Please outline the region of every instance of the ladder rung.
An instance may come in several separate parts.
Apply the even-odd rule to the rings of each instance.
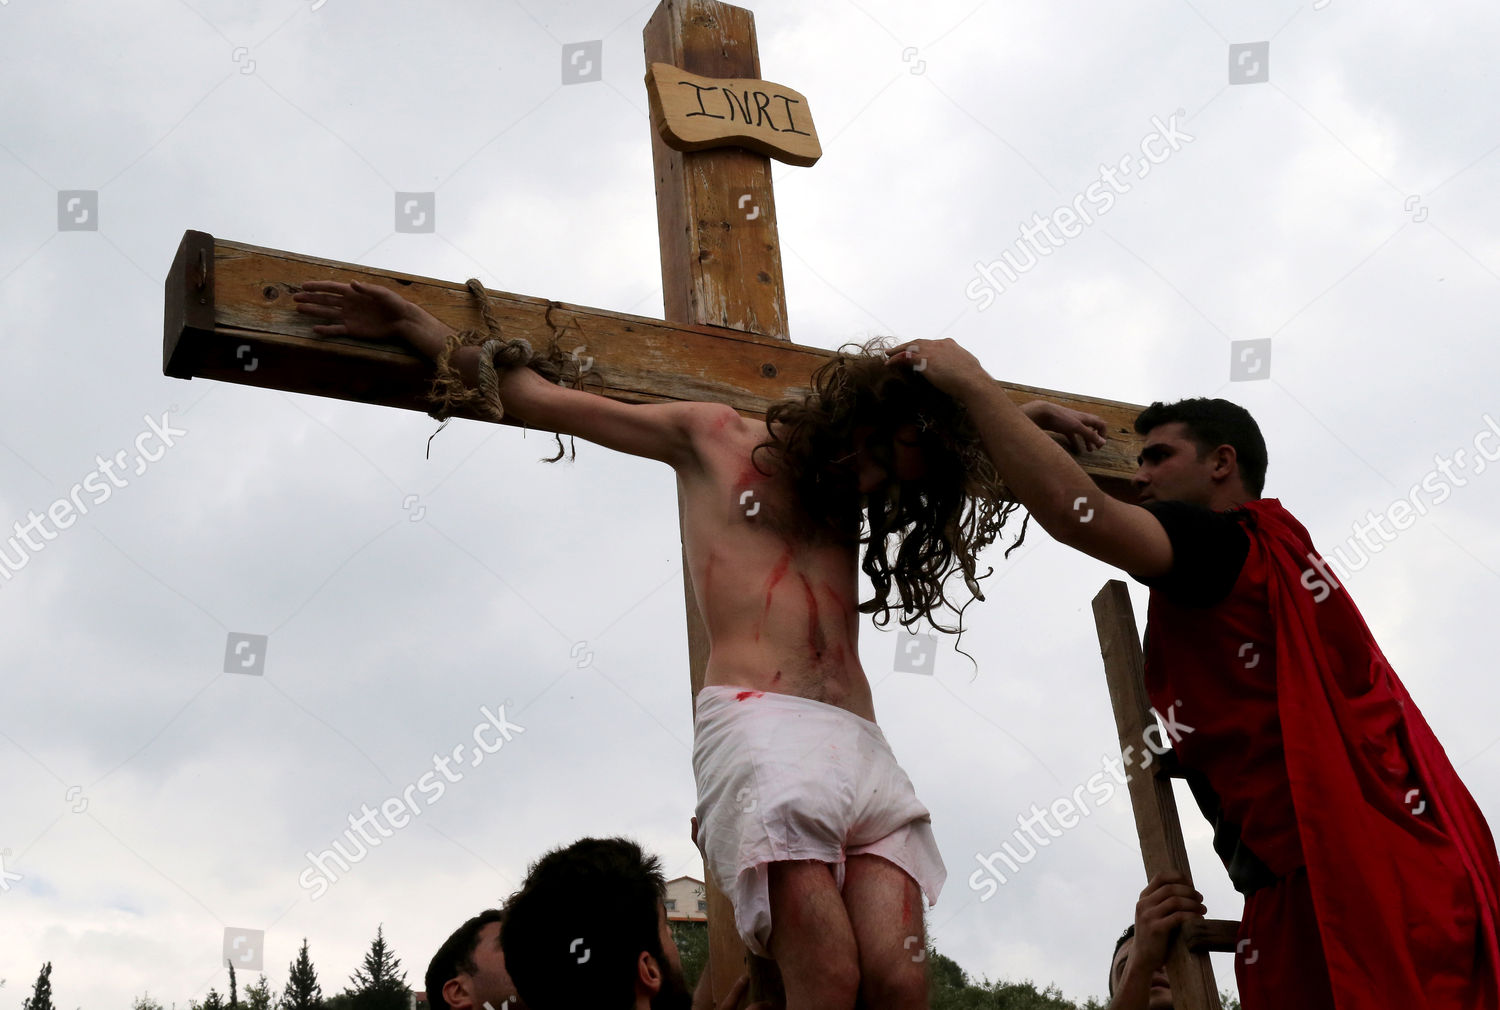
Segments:
[[[1235,953],[1240,922],[1236,920],[1205,919],[1183,926],[1183,940],[1193,953],[1215,952]]]

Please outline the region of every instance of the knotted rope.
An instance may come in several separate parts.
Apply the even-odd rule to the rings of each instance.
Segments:
[[[483,330],[472,328],[450,334],[443,349],[435,360],[435,374],[429,396],[429,415],[445,424],[457,410],[471,409],[492,422],[501,422],[505,417],[505,408],[500,396],[500,372],[527,366],[554,383],[572,377],[574,386],[582,388],[575,361],[569,369],[569,360],[553,344],[544,355],[536,353],[529,342],[521,338],[506,339],[491,308],[485,287],[477,278],[469,278],[465,285],[476,302],[483,322]],[[463,347],[479,346],[478,389],[470,388],[459,371],[452,363],[453,356]],[[548,461],[560,460],[564,453],[561,437],[557,435],[558,453]]]

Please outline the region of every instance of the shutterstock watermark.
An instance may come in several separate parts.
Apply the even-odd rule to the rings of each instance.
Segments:
[[[1111,165],[1100,164],[1099,179],[1079,192],[1070,202],[1058,207],[1045,217],[1038,212],[1019,226],[1020,237],[996,259],[990,262],[976,261],[974,269],[978,276],[971,280],[965,289],[966,296],[982,312],[992,305],[997,297],[1037,265],[1041,256],[1046,258],[1114,208],[1118,196],[1130,191],[1132,178],[1139,180],[1147,177],[1154,166],[1162,164],[1195,138],[1178,127],[1178,117],[1184,114],[1179,110],[1164,122],[1157,115],[1151,118],[1152,131],[1138,143],[1140,154],[1129,153]]]
[[[5,868],[4,860],[11,855],[11,850],[7,848],[0,851],[0,892],[9,892],[11,882],[18,882],[24,879],[24,875],[12,872]]]
[[[435,804],[445,793],[449,785],[461,781],[464,767],[474,768],[480,765],[486,756],[497,752],[525,728],[506,719],[504,705],[500,705],[497,712],[491,712],[487,705],[479,709],[485,720],[474,726],[471,736],[476,748],[466,766],[463,755],[468,746],[460,742],[445,756],[432,755],[433,768],[398,792],[383,800],[377,810],[362,803],[359,815],[348,814],[349,828],[342,833],[342,840],[350,843],[348,852],[336,837],[325,850],[315,854],[310,849],[305,855],[311,865],[300,874],[298,881],[303,889],[312,891],[311,900],[318,900],[340,876],[329,865],[335,864],[345,875],[374,848],[423,812],[413,794],[420,793],[427,807]],[[366,833],[366,827],[374,829],[375,838]],[[449,768],[456,763],[457,771]]]
[[[142,476],[149,465],[162,459],[167,450],[175,446],[174,439],[188,434],[186,430],[173,427],[169,412],[163,412],[159,421],[149,415],[143,417],[145,428],[134,439],[133,469],[128,447],[107,458],[96,454],[96,468],[39,514],[34,510],[28,510],[26,520],[13,523],[14,534],[0,544],[0,584],[9,582],[31,559],[90,510],[108,501],[117,490],[129,486],[128,476]],[[83,497],[85,491],[91,498],[86,502]]]
[[[1138,753],[1135,744],[1125,746],[1120,759],[1106,754],[1101,757],[1101,770],[1073,790],[1056,798],[1044,809],[1032,803],[1029,813],[1017,815],[1018,827],[1012,834],[1016,847],[1006,840],[998,850],[988,854],[976,853],[975,857],[981,868],[973,872],[967,880],[971,890],[982,891],[980,902],[993,898],[1000,886],[1010,881],[1006,871],[1014,875],[1054,839],[1076,826],[1096,808],[1104,806],[1114,797],[1117,787],[1128,783],[1132,776],[1126,770],[1134,763]],[[1144,730],[1140,770],[1148,769],[1157,758],[1171,750],[1171,744],[1195,730],[1176,718],[1177,702],[1169,707],[1164,717],[1152,711],[1159,721]],[[1037,834],[1038,826],[1045,831],[1045,835]],[[1025,852],[1018,850],[1024,844]]]
[[[1302,572],[1301,581],[1303,587],[1314,593],[1314,601],[1320,603],[1341,586],[1332,568],[1345,577],[1364,568],[1372,555],[1377,554],[1433,507],[1440,505],[1453,495],[1455,489],[1467,486],[1468,480],[1457,471],[1467,470],[1469,476],[1478,476],[1492,463],[1500,461],[1500,424],[1487,413],[1481,416],[1483,426],[1471,441],[1473,456],[1467,447],[1454,450],[1451,458],[1435,453],[1433,468],[1419,481],[1412,484],[1407,494],[1394,500],[1380,514],[1368,509],[1364,520],[1353,523],[1350,537],[1322,557],[1310,554],[1306,557],[1312,567]]]

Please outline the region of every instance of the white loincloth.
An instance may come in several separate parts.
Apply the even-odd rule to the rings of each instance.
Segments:
[[[918,884],[930,904],[935,904],[947,874],[932,834],[931,819],[876,724],[843,709],[795,696],[718,686],[701,689],[696,702],[693,762],[697,791],[698,842],[709,873],[734,906],[737,931],[750,951],[764,958],[772,927],[768,891],[769,862],[812,859],[832,865],[838,887],[843,887],[845,859],[850,855],[872,853],[893,862]]]

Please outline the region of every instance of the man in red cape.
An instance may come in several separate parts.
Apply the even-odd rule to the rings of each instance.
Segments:
[[[1001,476],[1018,499],[1053,538],[1124,570],[1151,588],[1145,647],[1147,689],[1158,711],[1174,705],[1184,724],[1176,754],[1197,780],[1194,791],[1215,826],[1215,846],[1245,900],[1235,970],[1245,1010],[1500,1007],[1500,864],[1488,825],[1429,727],[1389,665],[1347,592],[1313,546],[1306,529],[1275,499],[1261,498],[1266,462],[1265,444],[1250,414],[1228,401],[1203,399],[1152,405],[1135,423],[1147,440],[1134,481],[1143,505],[1128,505],[1102,494],[1069,454],[1029,422],[973,357],[951,340],[922,340],[892,350],[893,367],[919,367],[931,382],[966,405]],[[1183,883],[1178,901],[1196,911],[1191,888]]]

